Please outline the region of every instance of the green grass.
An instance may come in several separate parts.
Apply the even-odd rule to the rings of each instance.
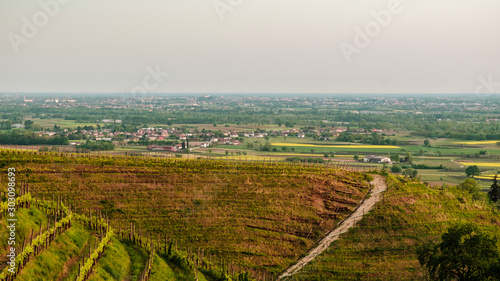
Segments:
[[[23,241],[25,238],[29,239],[32,229],[34,238],[40,229],[40,225],[42,225],[42,232],[46,230],[47,222],[47,215],[43,212],[32,206],[29,208],[21,208],[17,207],[16,212],[17,217],[16,228],[16,245],[22,245]],[[1,226],[0,229],[0,241],[4,241],[4,243],[0,243],[0,256],[4,256],[6,253],[6,251],[9,246],[7,242],[10,233],[6,227],[7,223],[7,217],[4,216],[0,221]],[[1,268],[5,267],[2,264]]]
[[[105,250],[103,256],[95,267],[91,276],[90,280],[139,280],[141,272],[144,270],[148,257],[147,252],[142,248],[134,244],[127,240],[118,240],[117,238],[113,238]],[[168,276],[169,271],[165,264],[158,261],[157,263],[159,267],[155,269],[156,275],[161,276]]]
[[[89,280],[137,280],[137,268],[145,264],[133,264],[133,261],[130,255],[131,250],[129,246],[122,243],[117,238],[113,238],[104,251],[102,257],[94,268]],[[134,257],[140,256],[144,250],[140,249],[139,253],[133,253]],[[134,261],[140,262],[140,259],[134,259]],[[139,276],[141,271],[139,270]]]
[[[27,264],[25,268],[22,269],[16,280],[29,280],[33,281],[38,280],[56,280],[70,276],[71,272],[75,271],[70,269],[75,267],[78,271],[78,257],[83,251],[88,250],[88,246],[94,239],[91,235],[91,233],[78,223],[73,223],[72,227],[57,237],[50,245],[50,247],[44,250]]]
[[[79,126],[83,127],[86,126],[92,126],[96,129],[97,124],[104,125],[104,123],[95,122],[91,122],[79,123],[74,120],[66,120],[62,118],[43,119],[35,118],[25,118],[25,120],[32,120],[34,123],[34,125],[38,125],[42,127],[43,128],[48,128],[46,127],[53,128],[55,124],[56,125],[59,126],[64,129],[65,128],[69,128],[73,129]]]
[[[195,280],[195,275],[193,270],[183,265],[170,261],[164,256],[161,258],[166,265],[170,268],[169,275],[174,277],[170,280],[184,281]],[[198,274],[199,280],[201,280],[200,277],[205,277],[201,274]]]
[[[127,240],[119,240],[113,237],[110,243],[105,250],[102,257],[94,268],[89,279],[94,281],[101,280],[139,280],[140,275],[144,268],[148,257],[146,251],[142,248],[134,244]],[[151,270],[150,280],[162,281],[167,280],[175,280],[179,281],[186,280],[193,280],[194,274],[191,269],[177,266],[171,263],[167,263],[163,258],[155,254],[152,271]],[[198,280],[202,281],[207,280],[203,274],[199,272]],[[67,280],[72,280],[75,278],[70,278]]]
[[[152,274],[150,280],[156,280],[160,281],[167,280],[186,281],[195,280],[196,277],[200,281],[212,281],[213,279],[209,277],[204,275],[201,271],[197,270],[197,277],[195,274],[194,270],[183,263],[179,264],[177,260],[171,259],[165,254],[161,254],[160,256],[156,255],[154,261],[154,267],[158,262],[159,268],[157,272],[153,266]],[[159,278],[164,275],[164,278]]]
[[[149,280],[154,281],[177,280],[175,278],[175,274],[174,272],[166,262],[162,258],[155,254],[155,256],[153,260],[153,265],[151,273],[150,278]]]
[[[148,255],[144,248],[138,246],[127,240],[120,241],[124,246],[130,260],[130,267],[128,277],[131,280],[137,280],[140,276],[141,272],[144,270],[146,263],[148,259]]]

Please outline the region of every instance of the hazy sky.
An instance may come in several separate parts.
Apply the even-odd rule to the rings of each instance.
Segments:
[[[100,0],[0,0],[0,92],[125,93],[413,93],[500,93],[500,0],[405,0],[398,1],[358,0]]]

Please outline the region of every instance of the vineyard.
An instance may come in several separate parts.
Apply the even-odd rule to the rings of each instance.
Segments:
[[[18,250],[19,269],[15,280],[33,280],[34,276],[49,276],[51,280],[245,280],[271,280],[305,253],[353,210],[369,191],[366,175],[327,165],[299,165],[287,163],[221,161],[221,160],[79,155],[48,152],[16,152],[3,149],[0,153],[1,181],[5,185],[7,167],[15,167],[20,181],[26,187],[17,200],[25,200],[26,208],[20,208],[19,213],[28,208],[34,215],[31,221],[27,219],[22,232],[17,238],[24,246]],[[0,254],[5,255],[7,245],[0,245]],[[46,264],[57,255],[58,264]],[[13,276],[2,272],[5,281]]]
[[[359,227],[353,228],[301,272],[294,276],[294,280],[426,280],[425,272],[418,263],[416,251],[418,247],[428,242],[437,240],[453,223],[467,221],[476,223],[496,234],[500,234],[500,219],[497,212],[487,202],[474,200],[471,194],[464,193],[452,187],[434,189],[420,182],[389,176],[388,181],[389,187],[385,194],[384,201],[378,205],[358,223]]]
[[[125,280],[220,280],[249,280],[247,273],[231,273],[227,270],[222,270],[199,257],[195,258],[180,250],[172,249],[172,245],[163,244],[159,241],[154,241],[132,231],[128,234],[120,233],[119,237],[114,238],[114,232],[109,223],[109,218],[104,218],[102,213],[85,215],[73,213],[70,208],[66,207],[59,196],[57,201],[35,199],[27,191],[28,184],[22,183],[20,191],[20,197],[16,199],[16,205],[22,209],[36,210],[44,212],[47,217],[46,230],[39,221],[34,223],[41,225],[38,232],[31,231],[31,235],[16,239],[16,243],[23,241],[15,259],[10,261],[15,263],[15,269],[11,272],[7,266],[0,273],[0,280],[100,280],[104,279]],[[115,271],[121,269],[127,269],[127,263],[116,263],[112,269],[109,264],[110,260],[119,261],[124,259],[123,253],[113,253],[113,249],[127,247],[133,252],[144,253],[146,257],[143,262],[131,259],[128,261],[133,268],[122,273]],[[166,262],[170,262],[183,274],[178,277]],[[4,215],[6,204],[2,204],[0,212]],[[24,229],[31,219],[25,219],[23,223]],[[97,265],[101,258],[105,259],[104,263]],[[161,264],[153,270],[153,263]],[[204,274],[214,277],[205,279]],[[50,218],[53,218],[53,225],[50,224]],[[135,276],[135,269],[140,269]],[[155,249],[162,250],[156,254]],[[103,264],[105,272],[101,271]]]

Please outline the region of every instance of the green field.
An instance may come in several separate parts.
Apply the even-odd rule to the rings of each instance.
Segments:
[[[43,128],[53,128],[55,124],[56,125],[61,127],[62,129],[67,128],[74,129],[79,126],[83,127],[84,126],[92,126],[96,127],[98,123],[101,126],[105,124],[101,122],[90,123],[92,122],[80,123],[79,123],[74,120],[67,120],[60,118],[45,119],[35,118],[25,118],[25,120],[30,120],[34,122],[34,125],[38,125],[42,127]]]
[[[332,161],[352,160],[356,154],[361,158],[369,154],[387,156],[397,154],[404,157],[407,152],[413,153],[414,164],[422,164],[430,166],[437,166],[442,165],[446,168],[441,170],[429,169],[417,169],[421,180],[440,185],[441,183],[452,184],[458,184],[466,178],[465,169],[469,164],[463,165],[461,161],[471,161],[470,165],[478,165],[482,173],[495,173],[494,168],[500,170],[500,147],[496,146],[496,141],[484,141],[480,142],[451,139],[445,139],[431,140],[430,147],[423,145],[424,138],[409,137],[397,134],[396,138],[405,141],[411,141],[422,145],[399,145],[399,149],[388,146],[375,146],[329,141],[323,141],[305,138],[287,137],[280,137],[272,138],[268,141],[278,150],[274,152],[267,152],[248,150],[246,143],[251,143],[255,145],[264,144],[267,140],[261,139],[247,138],[242,145],[234,146],[221,145],[213,150],[223,149],[231,152],[246,151],[248,156],[242,159],[253,158],[249,155],[258,155],[255,160],[265,159],[270,156],[273,161],[282,161],[288,157],[301,157],[305,158],[314,157]],[[486,180],[479,180],[484,190],[492,183]],[[481,155],[478,159],[475,154],[485,150],[489,155]],[[325,153],[334,154],[334,157],[323,158]],[[370,163],[370,165],[378,165],[380,170],[383,165]],[[230,154],[231,158],[238,159],[238,157]],[[288,152],[282,151],[285,146]],[[207,148],[199,151],[207,151]],[[216,155],[225,156],[221,153]],[[360,163],[361,166],[366,164]]]

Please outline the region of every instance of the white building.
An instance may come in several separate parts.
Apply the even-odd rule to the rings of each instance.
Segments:
[[[13,128],[22,128],[26,127],[22,124],[14,124],[10,126]]]
[[[363,158],[363,162],[378,163],[384,163],[391,164],[391,159],[388,157],[372,155],[368,155]]]

